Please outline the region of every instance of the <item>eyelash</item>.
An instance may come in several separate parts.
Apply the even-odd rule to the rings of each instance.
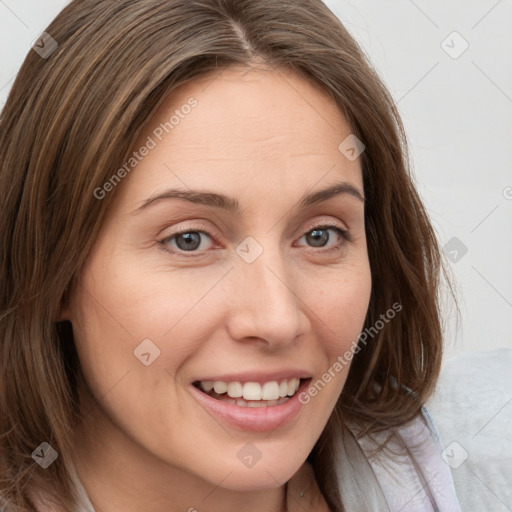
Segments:
[[[181,229],[166,237],[158,242],[162,249],[168,253],[181,255],[187,257],[195,257],[202,252],[198,251],[186,251],[178,249],[176,250],[170,250],[168,247],[168,242],[174,239],[176,236],[188,233],[198,233],[206,235],[213,240],[213,238],[207,231],[200,229],[188,227]],[[319,251],[325,254],[340,249],[348,242],[353,242],[353,238],[349,231],[336,226],[328,225],[320,225],[309,228],[300,238],[316,230],[334,230],[341,236],[342,241],[326,249],[319,247]],[[315,248],[310,246],[313,250]]]

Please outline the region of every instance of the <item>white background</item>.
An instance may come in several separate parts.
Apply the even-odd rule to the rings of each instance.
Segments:
[[[459,246],[448,255],[459,260],[448,263],[455,277],[461,309],[461,321],[457,328],[453,309],[446,308],[446,341],[448,354],[473,350],[489,350],[499,347],[512,347],[512,139],[512,0],[430,0],[362,0],[356,1],[326,0],[326,4],[333,10],[359,42],[387,85],[400,110],[409,138],[412,167],[420,191],[443,246],[455,236]],[[4,103],[17,71],[32,43],[67,2],[63,0],[0,0],[0,109]],[[461,243],[468,249],[462,257]]]

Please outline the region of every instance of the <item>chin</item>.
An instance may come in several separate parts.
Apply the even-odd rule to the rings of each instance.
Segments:
[[[266,470],[255,472],[253,468],[247,471],[241,470],[235,470],[222,482],[221,486],[226,489],[238,492],[265,491],[278,488],[285,484],[293,475],[298,469],[293,469],[284,473],[270,470]],[[217,486],[219,482],[214,482]]]
[[[226,468],[225,474],[230,475],[225,478],[220,485],[225,489],[240,492],[246,492],[262,490],[269,490],[278,488],[285,484],[302,466],[303,461],[299,460],[295,463],[288,459],[285,466],[282,462],[274,461],[264,461],[262,457],[253,467],[246,467],[240,462],[240,467],[236,467]],[[214,484],[219,485],[219,481],[215,481]],[[217,476],[221,472],[217,470]]]

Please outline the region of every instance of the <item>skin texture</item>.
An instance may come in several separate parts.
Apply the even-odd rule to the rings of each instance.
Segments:
[[[284,485],[301,467],[325,426],[345,383],[347,366],[286,425],[271,432],[246,432],[212,417],[190,394],[190,384],[199,378],[231,372],[299,368],[309,371],[315,381],[347,350],[361,331],[369,302],[371,281],[364,226],[364,202],[346,193],[310,207],[298,209],[300,196],[346,181],[364,194],[360,160],[350,161],[337,148],[352,131],[329,96],[319,88],[286,70],[229,69],[216,76],[182,85],[167,98],[141,133],[136,149],[143,145],[150,134],[193,96],[198,103],[119,184],[115,200],[62,317],[71,321],[87,387],[81,390],[84,403],[84,421],[76,433],[76,462],[78,473],[94,505],[103,512],[145,510],[158,511],[283,511]],[[169,188],[202,189],[237,198],[241,207],[240,215],[178,199],[160,200],[137,214],[131,214],[147,199]],[[135,348],[147,337],[160,349],[160,356],[146,367],[134,355]],[[254,262],[248,264],[235,249],[250,235],[264,251]],[[258,463],[248,469],[236,455],[250,441],[263,454]],[[199,248],[186,252],[187,240],[170,237],[183,228],[183,232],[202,231]],[[310,231],[325,224],[348,230],[353,241],[346,241],[331,228],[315,243]]]

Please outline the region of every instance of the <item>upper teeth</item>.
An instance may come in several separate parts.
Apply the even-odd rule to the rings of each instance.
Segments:
[[[227,393],[229,397],[234,398],[242,397],[246,400],[277,400],[282,397],[291,396],[295,394],[300,384],[300,378],[293,378],[289,380],[284,380],[279,383],[276,381],[267,382],[262,385],[256,382],[247,382],[243,384],[239,382],[205,381],[200,381],[200,386],[204,391],[208,392],[213,389],[217,394],[222,394]]]

